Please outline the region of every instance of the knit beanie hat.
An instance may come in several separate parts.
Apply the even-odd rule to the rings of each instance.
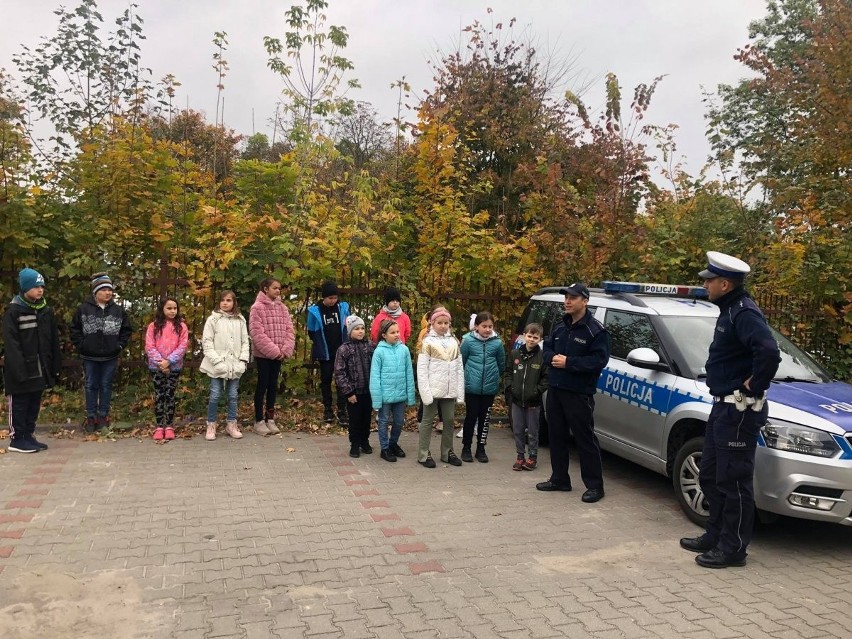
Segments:
[[[30,268],[23,268],[19,274],[19,284],[21,293],[25,293],[34,288],[45,286],[45,281],[43,276],[35,270]]]
[[[397,301],[401,303],[401,294],[399,290],[394,287],[389,287],[385,290],[384,297],[384,304],[387,305],[392,301]]]
[[[325,298],[339,295],[339,291],[338,287],[336,283],[332,281],[328,281],[322,284],[321,291],[321,297]]]
[[[430,322],[433,323],[440,317],[446,317],[451,322],[452,320],[451,315],[446,308],[441,307],[433,311],[430,318]]]
[[[364,320],[356,315],[351,315],[346,318],[345,323],[345,327],[348,335],[356,328],[360,326],[361,327],[365,327],[365,323]]]
[[[111,278],[104,272],[93,274],[91,284],[93,294],[102,289],[107,288],[114,291],[114,287]]]

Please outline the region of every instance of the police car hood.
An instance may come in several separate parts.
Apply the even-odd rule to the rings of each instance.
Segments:
[[[818,427],[822,426],[817,422],[824,420],[838,427],[847,433],[852,432],[852,385],[841,382],[819,383],[795,382],[774,382],[768,392],[769,399],[775,404],[784,405],[776,410],[770,409],[770,416]]]

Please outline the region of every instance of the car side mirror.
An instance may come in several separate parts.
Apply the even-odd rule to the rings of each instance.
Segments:
[[[661,362],[659,355],[653,349],[647,348],[637,348],[630,351],[627,356],[627,360],[628,364],[641,368],[659,371],[670,371],[668,364]]]

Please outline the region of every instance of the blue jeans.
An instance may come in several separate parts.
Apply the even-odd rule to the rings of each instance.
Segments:
[[[378,435],[380,447],[383,450],[388,449],[390,445],[397,445],[404,423],[405,411],[405,402],[397,402],[393,403],[384,403],[378,412]],[[392,418],[392,425],[389,438],[388,434],[388,422]]]
[[[213,422],[217,421],[217,411],[219,402],[223,392],[226,396],[227,404],[227,421],[235,421],[237,418],[237,403],[239,384],[239,379],[211,378],[209,402],[208,403],[207,422]]]
[[[91,418],[108,416],[110,410],[113,382],[117,370],[118,358],[104,361],[83,360],[85,383],[86,417]]]

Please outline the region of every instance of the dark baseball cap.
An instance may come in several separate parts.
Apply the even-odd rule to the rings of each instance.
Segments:
[[[561,294],[568,296],[582,297],[587,300],[590,298],[590,292],[586,285],[582,283],[574,283],[569,286],[558,291]]]

